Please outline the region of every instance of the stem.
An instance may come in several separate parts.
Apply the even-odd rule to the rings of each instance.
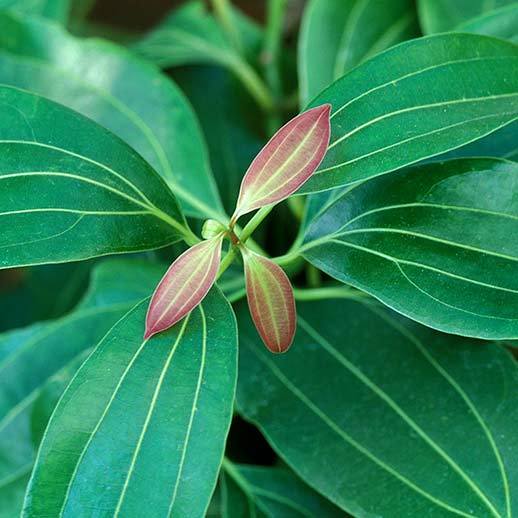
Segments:
[[[189,247],[202,241],[192,232],[187,223],[183,224],[180,223],[164,212],[159,209],[153,211],[157,217],[167,223],[181,233],[185,242]]]
[[[236,49],[241,53],[243,48],[240,35],[235,24],[234,23],[231,4],[228,0],[212,0],[212,4],[214,12],[218,20],[220,25],[227,35],[228,38]]]
[[[229,66],[263,110],[269,112],[273,109],[274,103],[272,96],[267,86],[253,68],[245,61],[239,57],[229,62]]]
[[[299,222],[303,220],[305,211],[305,201],[304,197],[300,196],[292,196],[288,198],[288,205],[292,213],[296,217]]]
[[[301,257],[300,253],[300,249],[296,249],[282,256],[277,257],[273,259],[274,262],[280,266],[286,267],[293,263],[298,261]]]
[[[267,205],[269,206],[262,207],[252,218],[245,226],[240,236],[240,240],[243,244],[256,229],[271,211],[274,205]]]
[[[263,51],[264,71],[266,81],[272,93],[275,105],[279,106],[282,95],[282,87],[279,64],[280,49],[281,49],[284,19],[287,4],[287,0],[269,0],[267,6],[267,19]],[[280,126],[281,122],[278,112],[271,112],[269,119],[269,130],[272,135]]]
[[[308,263],[306,269],[306,273],[308,285],[312,288],[317,288],[320,286],[321,282],[321,275],[320,271],[311,264]]]
[[[246,294],[246,288],[242,288],[240,289],[235,291],[231,293],[226,296],[227,300],[231,303],[234,303],[243,298]]]
[[[235,257],[235,248],[236,247],[232,246],[231,247],[221,262],[217,277],[218,280],[226,270],[232,263]]]
[[[369,295],[350,287],[344,286],[334,286],[332,287],[326,287],[311,289],[300,289],[294,288],[294,295],[296,300],[305,301],[310,301],[334,298],[359,299],[369,298]]]

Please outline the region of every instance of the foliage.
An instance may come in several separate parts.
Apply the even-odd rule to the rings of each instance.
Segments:
[[[126,33],[124,43],[74,35],[100,32],[93,1],[0,1],[0,378],[0,517],[158,517],[245,516],[466,517],[511,518],[518,514],[518,371],[513,352],[518,335],[518,5],[511,1],[308,0],[299,21],[286,0],[266,0],[264,25],[225,0],[185,1],[144,34]]]

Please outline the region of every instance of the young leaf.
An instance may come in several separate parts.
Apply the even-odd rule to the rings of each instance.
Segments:
[[[174,261],[158,285],[154,293],[147,312],[145,339],[153,335],[171,327],[185,316],[202,301],[216,280],[221,257],[221,249],[223,238],[223,233],[212,239],[204,241],[190,248]]]
[[[273,353],[283,353],[289,348],[293,340],[296,326],[296,311],[292,288],[289,279],[281,268],[270,260],[246,249],[242,249],[245,267],[246,286],[248,303],[253,320],[260,335],[267,348]]]
[[[326,152],[330,136],[330,126],[329,117],[331,108],[331,104],[324,104],[303,113],[291,120],[276,133],[259,153],[250,166],[243,179],[235,213],[233,219],[259,208],[285,199],[300,188],[309,178],[321,162]]]

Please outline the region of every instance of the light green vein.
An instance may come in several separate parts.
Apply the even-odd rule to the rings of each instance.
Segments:
[[[154,412],[159,395],[162,388],[165,377],[168,371],[175,353],[183,337],[190,316],[188,315],[184,320],[180,329],[176,340],[168,356],[160,374],[149,407],[147,414],[132,457],[116,507],[113,514],[114,518],[118,518],[130,482],[132,477],[139,454],[152,417]]]
[[[308,335],[318,342],[332,357],[348,370],[361,382],[388,405],[403,421],[453,469],[482,501],[495,517],[500,517],[498,512],[490,500],[475,482],[446,451],[433,440],[392,398],[350,361],[308,323],[301,317],[299,317],[300,325]]]
[[[172,514],[184,466],[185,459],[188,446],[190,440],[192,427],[201,389],[205,367],[206,358],[207,338],[207,325],[206,316],[202,304],[198,305],[202,321],[202,337],[201,356],[198,379],[194,394],[189,421],[181,451],[181,456],[176,480],[170,504],[168,510],[168,517],[172,516]]]
[[[270,369],[277,379],[334,432],[343,440],[348,443],[355,449],[379,467],[423,497],[440,507],[466,518],[473,518],[473,515],[464,512],[438,499],[418,486],[373,454],[347,433],[326,414],[289,380],[279,368],[268,358],[264,354],[259,352],[256,347],[249,345],[245,340],[244,344],[246,344],[259,359],[263,363]]]

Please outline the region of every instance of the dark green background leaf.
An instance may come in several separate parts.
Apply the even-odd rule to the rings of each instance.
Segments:
[[[113,253],[143,250],[161,247],[179,240],[188,233],[176,201],[166,184],[140,156],[111,133],[79,114],[43,98],[11,87],[1,86],[0,91],[0,205],[0,268],[44,263],[73,261]]]
[[[303,248],[305,257],[316,266],[338,279],[370,293],[392,308],[415,320],[447,332],[492,339],[518,338],[518,241],[510,236],[518,236],[518,164],[494,159],[463,159],[422,166],[366,182],[345,194],[322,211],[308,228]]]
[[[371,177],[383,174],[459,147],[486,135],[518,118],[518,74],[511,73],[518,67],[518,46],[506,41],[473,34],[445,34],[405,42],[367,61],[333,84],[312,102],[313,106],[331,102],[333,108],[331,119],[332,135],[328,152],[319,169],[302,188],[302,192],[313,192],[338,187]]]
[[[285,468],[244,465],[236,464],[225,459],[220,477],[221,505],[219,515],[223,518],[254,517],[289,518],[312,517],[322,518],[343,516],[342,512],[297,478],[294,473]]]
[[[89,117],[118,135],[137,151],[164,177],[179,199],[188,215],[202,218],[222,216],[223,211],[209,165],[207,153],[199,127],[191,107],[175,84],[154,67],[137,59],[121,47],[99,40],[81,40],[74,38],[55,25],[0,12],[0,82],[33,91],[71,108]]]
[[[415,8],[412,0],[311,0],[306,6],[302,22],[298,48],[298,71],[300,86],[300,103],[303,107],[326,87],[360,62],[393,45],[417,35]]]
[[[503,38],[511,41],[518,42],[518,2],[514,4],[490,11],[475,18],[467,21],[458,26],[456,30],[462,32],[470,32]]]
[[[215,288],[185,321],[146,342],[142,338],[148,299],[137,305],[114,326],[78,372],[57,406],[46,432],[27,494],[24,516],[47,514],[75,517],[93,505],[111,516],[203,516],[215,485],[232,412],[236,377],[236,327],[232,309]]]
[[[489,1],[485,0],[417,0],[419,18],[423,29],[425,33],[432,33],[448,31],[453,29],[460,24],[481,14],[496,8],[508,5],[515,2],[515,0],[493,0]]]
[[[435,332],[382,309],[376,304],[366,304],[345,300],[328,300],[317,302],[299,303],[299,326],[294,345],[286,355],[275,357],[264,350],[250,321],[244,303],[238,311],[240,339],[240,372],[238,388],[238,409],[248,419],[259,426],[272,446],[306,481],[356,517],[381,516],[385,518],[458,516],[488,518],[509,517],[518,504],[518,466],[516,462],[518,417],[518,369],[513,359],[502,347]]]

